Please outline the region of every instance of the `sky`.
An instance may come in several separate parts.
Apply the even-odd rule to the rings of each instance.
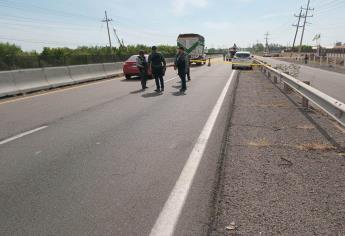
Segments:
[[[297,23],[297,18],[293,15],[299,13],[301,5],[306,7],[308,0],[148,0],[142,1],[134,0],[24,0],[0,0],[0,42],[8,42],[17,44],[25,50],[34,50],[41,51],[43,47],[69,47],[74,48],[78,46],[104,46],[109,45],[106,24],[102,21],[104,17],[104,11],[107,10],[110,19],[110,31],[113,45],[118,46],[113,31],[114,26],[120,38],[124,40],[124,44],[167,45],[176,45],[176,39],[179,33],[198,33],[205,37],[207,47],[224,48],[230,47],[235,43],[242,47],[247,47],[257,42],[265,43],[265,32],[269,33],[269,43],[275,43],[285,45],[292,45],[296,28],[291,25]],[[338,41],[345,42],[345,23],[344,19],[345,5],[345,0],[311,0],[310,6],[315,10],[310,13],[314,16],[309,18],[304,39],[305,44],[316,45],[313,39],[316,34],[321,34],[321,45],[326,46],[331,46]]]

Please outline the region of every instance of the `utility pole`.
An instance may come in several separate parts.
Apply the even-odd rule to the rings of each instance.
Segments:
[[[309,11],[313,11],[315,9],[311,9],[310,6],[310,0],[308,0],[307,8],[301,8],[306,11],[305,15],[303,15],[304,21],[302,33],[301,38],[299,50],[299,53],[301,53],[303,41],[305,29],[307,22],[307,18],[312,17],[314,16],[312,15],[308,15]]]
[[[298,33],[299,29],[299,28],[303,27],[300,25],[300,23],[302,15],[302,11],[303,11],[302,7],[301,7],[299,15],[294,14],[296,15],[293,16],[298,17],[298,22],[296,26],[295,24],[292,26],[296,27],[296,30],[293,43],[292,47],[292,51],[293,50],[295,46]]]
[[[268,42],[269,38],[268,37],[270,34],[267,32],[265,35],[265,36],[266,45],[265,52],[269,53],[269,47]]]
[[[107,26],[108,37],[109,41],[111,55],[112,53],[112,46],[110,34],[109,27],[109,22],[113,21],[111,20],[113,19],[109,19],[107,15],[107,11],[105,11],[105,19],[101,22],[106,22]]]

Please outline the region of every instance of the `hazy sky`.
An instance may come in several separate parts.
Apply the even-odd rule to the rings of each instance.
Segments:
[[[264,36],[265,32],[270,32],[270,42],[284,44],[292,44],[295,30],[291,25],[297,21],[293,14],[298,13],[301,6],[307,5],[307,0],[147,0],[143,1],[133,0],[34,0],[0,0],[0,41],[16,43],[26,50],[41,50],[43,46],[58,47],[74,47],[82,45],[108,45],[107,38],[106,25],[100,21],[104,18],[104,10],[108,11],[109,17],[113,19],[111,29],[115,26],[120,37],[124,40],[125,44],[166,44],[175,45],[178,33],[197,33],[205,35],[207,47],[227,47],[236,43],[242,47],[246,47],[257,41],[264,42]],[[344,19],[345,5],[345,0],[311,0],[311,7],[315,9],[313,18],[307,19],[311,24],[307,25],[305,37],[306,43],[315,44],[312,40],[315,34],[321,34],[321,43],[326,46],[332,45],[337,41],[345,42],[345,23]],[[111,35],[114,46],[118,45],[111,30]]]

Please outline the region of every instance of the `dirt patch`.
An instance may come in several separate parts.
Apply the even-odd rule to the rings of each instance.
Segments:
[[[314,129],[316,128],[312,125],[306,124],[301,124],[303,125],[298,125],[294,128],[299,129],[309,130]]]
[[[248,145],[251,146],[259,148],[262,148],[271,146],[271,145],[266,138],[264,138],[254,141],[249,142]]]

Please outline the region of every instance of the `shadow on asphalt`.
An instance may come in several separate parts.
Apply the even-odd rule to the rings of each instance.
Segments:
[[[122,79],[121,82],[140,82],[141,78],[140,80],[140,77],[136,76],[132,77],[129,79],[125,79],[127,78]],[[148,81],[154,79],[150,77],[149,76]]]
[[[144,90],[142,89],[141,89],[134,91],[130,92],[130,94],[136,94],[144,92]]]
[[[143,98],[149,98],[161,96],[163,93],[151,92],[153,93],[147,93],[142,95]]]
[[[178,92],[173,92],[172,95],[175,96],[184,96],[187,94],[184,92],[176,91]]]

